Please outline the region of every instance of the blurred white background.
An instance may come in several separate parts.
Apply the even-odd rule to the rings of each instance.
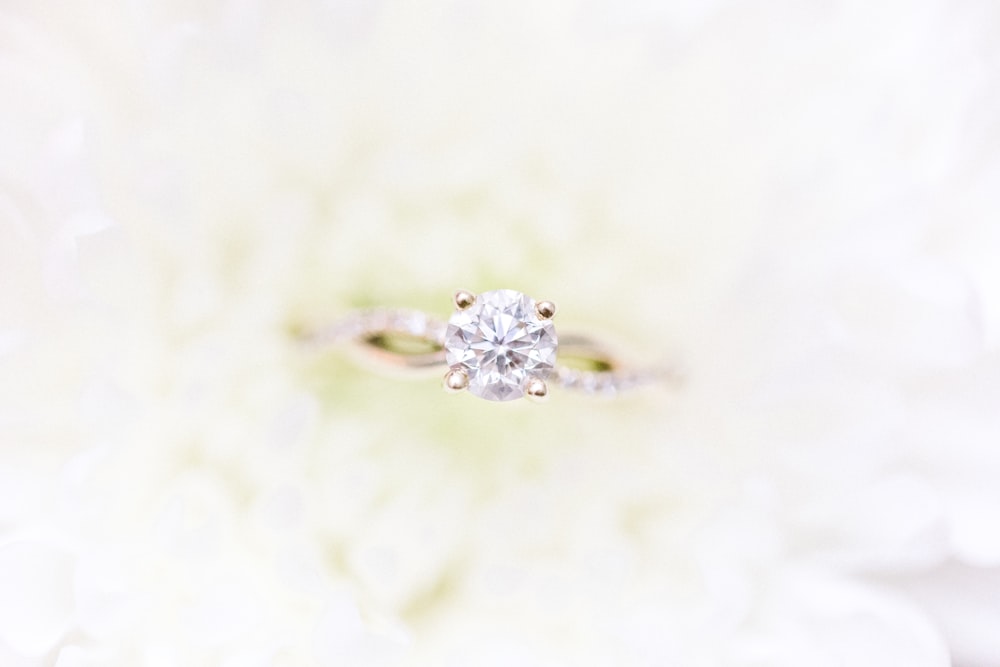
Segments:
[[[1000,7],[990,0],[570,2],[164,0],[91,2],[4,0],[0,12],[0,660],[3,666],[509,665],[994,667],[1000,664]],[[362,305],[408,306],[446,315],[454,288],[515,288],[560,303],[559,326],[600,331],[627,344],[634,359],[676,359],[688,372],[684,387],[601,401],[563,393],[542,407],[445,396],[434,379],[407,383],[357,370],[336,351],[315,358],[297,349],[289,328],[327,320]]]

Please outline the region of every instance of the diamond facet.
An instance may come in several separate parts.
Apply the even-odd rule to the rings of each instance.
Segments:
[[[475,395],[488,400],[505,401],[523,397],[528,382],[533,379],[545,380],[554,369],[558,342],[552,320],[539,318],[534,299],[514,290],[496,290],[477,295],[474,305],[464,309],[455,311],[449,321],[444,343],[447,362],[452,369],[465,371],[469,379],[468,389]]]

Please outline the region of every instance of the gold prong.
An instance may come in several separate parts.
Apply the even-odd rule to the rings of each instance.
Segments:
[[[468,388],[469,380],[468,374],[464,370],[458,369],[451,369],[444,375],[444,387],[447,392],[452,393],[458,393]]]
[[[543,380],[536,378],[532,378],[527,383],[525,387],[525,393],[527,397],[534,402],[544,402],[547,398],[547,385]]]
[[[464,310],[472,306],[476,300],[476,296],[474,293],[464,290],[459,290],[454,293],[453,302],[456,308],[460,310]]]
[[[541,319],[546,320],[551,319],[556,314],[556,307],[554,303],[550,301],[538,301],[535,308],[537,316]]]

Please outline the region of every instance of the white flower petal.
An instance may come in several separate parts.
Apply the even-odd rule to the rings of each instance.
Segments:
[[[45,542],[10,542],[0,547],[0,640],[16,652],[28,657],[40,657],[49,651],[69,628],[73,617],[73,557],[65,551]]]

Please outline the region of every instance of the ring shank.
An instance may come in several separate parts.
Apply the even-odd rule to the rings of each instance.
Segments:
[[[442,370],[447,367],[443,342],[447,324],[420,311],[401,309],[368,309],[355,312],[325,328],[304,336],[309,347],[325,347],[332,344],[351,342],[368,359],[390,369],[412,371]],[[559,336],[558,359],[552,378],[561,386],[590,393],[610,395],[637,386],[673,379],[674,373],[662,369],[630,370],[601,344],[588,336],[574,333],[566,333]]]

